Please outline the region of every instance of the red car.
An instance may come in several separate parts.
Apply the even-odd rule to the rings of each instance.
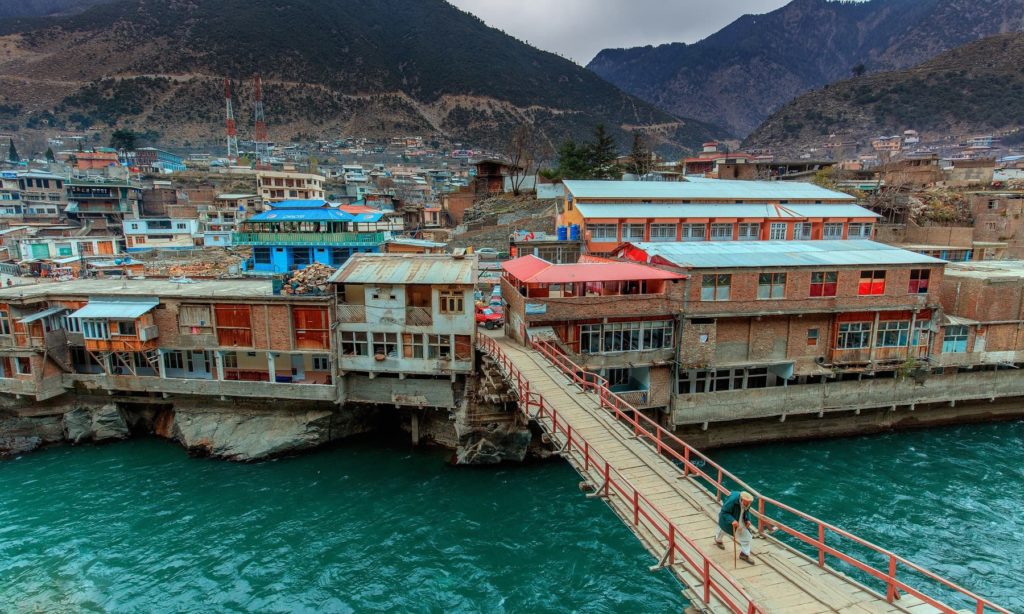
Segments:
[[[478,326],[481,325],[488,329],[494,329],[500,327],[503,323],[502,315],[487,306],[477,304],[475,312],[475,319]]]

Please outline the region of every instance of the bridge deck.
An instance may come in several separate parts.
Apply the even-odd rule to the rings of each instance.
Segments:
[[[542,395],[544,404],[557,409],[558,421],[570,431],[541,424],[556,446],[564,448],[570,436],[574,441],[562,455],[600,491],[602,459],[677,527],[690,542],[681,546],[700,568],[701,557],[708,556],[736,585],[720,580],[712,582],[719,590],[706,590],[701,576],[690,566],[677,562],[669,568],[683,583],[692,602],[698,604],[705,591],[709,597],[708,609],[715,612],[747,611],[751,599],[764,612],[812,613],[825,612],[910,612],[917,614],[939,610],[906,594],[894,606],[865,587],[769,537],[755,539],[753,550],[755,566],[741,561],[734,567],[732,543],[727,542],[724,552],[713,545],[719,505],[710,491],[688,478],[649,445],[633,437],[631,430],[601,407],[595,394],[581,390],[539,352],[525,348],[498,335],[491,335],[509,361],[529,383],[529,395]],[[666,536],[637,522],[637,508],[629,493],[612,491],[605,500],[658,560],[670,548]]]

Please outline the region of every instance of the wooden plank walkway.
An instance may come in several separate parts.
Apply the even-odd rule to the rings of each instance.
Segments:
[[[731,543],[724,551],[713,546],[719,506],[709,491],[681,475],[680,470],[649,446],[633,437],[631,430],[602,409],[595,395],[576,386],[541,354],[497,335],[491,335],[507,358],[529,382],[529,395],[542,395],[545,405],[556,409],[563,428],[552,428],[543,421],[539,422],[552,442],[598,493],[603,491],[601,465],[592,459],[605,459],[611,467],[690,539],[683,547],[696,562],[706,555],[736,584],[721,580],[713,582],[720,593],[705,587],[697,566],[679,563],[667,565],[683,584],[693,606],[702,606],[702,594],[710,598],[704,609],[711,612],[746,611],[751,599],[764,612],[808,613],[841,612],[869,613],[902,612],[926,613],[940,611],[906,594],[893,605],[876,593],[809,558],[768,536],[755,539],[753,550],[755,566],[740,561],[735,568]],[[670,547],[665,536],[637,522],[637,507],[628,495],[613,490],[604,500],[659,561]],[[586,440],[586,450],[579,446],[581,440]],[[571,426],[568,438],[564,427]],[[566,445],[570,436],[574,443]]]

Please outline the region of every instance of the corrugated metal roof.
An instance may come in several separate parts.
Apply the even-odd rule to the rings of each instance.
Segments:
[[[440,248],[445,246],[447,244],[427,240],[402,237],[387,239],[386,243],[422,247]]]
[[[321,221],[332,222],[378,222],[383,216],[383,212],[371,210],[352,212],[336,208],[330,209],[313,209],[273,210],[261,213],[251,217],[245,222],[317,222]]]
[[[415,284],[474,284],[476,280],[476,259],[471,257],[456,257],[445,254],[403,254],[359,253],[351,256],[330,278],[330,282],[339,283],[390,285]]]
[[[294,200],[287,200],[276,202],[272,202],[266,203],[266,206],[273,210],[288,209],[310,209],[329,208],[333,206],[327,201],[319,199],[296,199]]]
[[[665,243],[638,242],[631,245],[647,254],[649,260],[659,258],[672,265],[687,268],[745,268],[855,266],[928,264],[941,264],[945,261],[888,245],[865,240],[846,240],[842,241],[780,241]]]
[[[531,255],[527,255],[501,264],[502,268],[522,282],[529,283],[567,283],[672,279],[683,279],[687,276],[644,265],[627,262],[589,262],[573,264],[553,264]]]
[[[20,319],[20,323],[26,324],[37,321],[46,317],[58,314],[69,310],[66,308],[61,306],[48,308],[42,311],[31,314]]]
[[[853,204],[778,205],[745,203],[741,204],[660,204],[638,203],[576,203],[575,207],[585,219],[615,219],[635,217],[642,218],[669,218],[690,219],[717,218],[782,219],[833,218],[877,218],[881,216],[863,207]]]
[[[102,318],[132,320],[137,318],[151,310],[159,303],[159,299],[155,297],[125,298],[111,297],[104,297],[95,299],[90,298],[88,304],[71,314],[70,317],[81,318]]]
[[[636,181],[593,181],[567,180],[563,182],[567,190],[575,198],[682,199],[776,200],[828,200],[852,202],[857,198],[847,194],[826,189],[810,183],[798,182],[723,180],[696,178],[689,178],[684,181],[658,182]]]

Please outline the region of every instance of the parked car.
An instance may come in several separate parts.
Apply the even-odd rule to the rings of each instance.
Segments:
[[[503,323],[502,315],[486,305],[478,304],[475,311],[475,320],[478,326],[482,325],[487,329],[494,329],[500,327]]]
[[[474,250],[481,260],[496,260],[499,258],[500,252],[493,248],[489,248],[485,247]]]

